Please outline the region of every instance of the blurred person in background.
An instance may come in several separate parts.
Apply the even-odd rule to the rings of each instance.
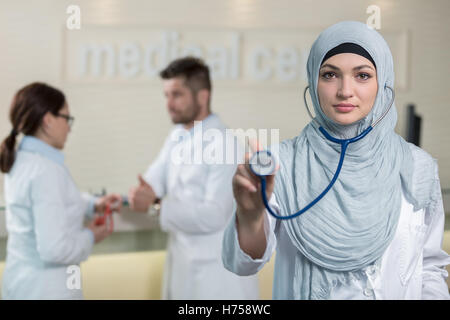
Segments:
[[[157,199],[161,199],[160,221],[161,229],[169,233],[169,238],[163,284],[162,299],[259,299],[258,280],[256,276],[240,277],[225,269],[221,259],[223,231],[231,217],[233,209],[232,180],[237,160],[232,164],[212,163],[189,161],[177,161],[175,151],[184,150],[189,155],[202,154],[213,147],[221,151],[228,144],[234,146],[236,142],[231,135],[226,135],[226,128],[217,114],[211,113],[210,104],[212,90],[209,69],[202,60],[190,56],[173,61],[161,72],[168,111],[172,121],[176,125],[167,138],[162,149],[143,177],[139,176],[139,185],[130,189],[129,196],[130,205],[133,210],[146,212]],[[222,139],[203,141],[203,134],[211,129],[221,134]],[[202,130],[202,135],[193,134],[197,129]],[[224,150],[223,155],[227,152],[232,150]]]
[[[6,226],[8,234],[6,263],[2,281],[2,299],[83,299],[82,288],[68,286],[68,266],[78,265],[89,257],[94,244],[103,240],[112,232],[110,218],[99,224],[93,213],[103,213],[106,206],[117,205],[120,210],[120,195],[111,194],[100,198],[96,198],[85,193],[81,194],[64,163],[63,149],[74,118],[70,114],[69,106],[64,95],[61,91],[43,83],[31,83],[18,91],[13,100],[9,115],[12,126],[11,132],[4,140],[0,148],[0,169],[5,175]],[[16,150],[17,137],[21,132],[24,136]],[[85,218],[92,219],[85,228]]]

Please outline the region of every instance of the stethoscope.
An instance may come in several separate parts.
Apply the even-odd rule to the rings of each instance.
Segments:
[[[297,217],[308,210],[324,197],[326,193],[330,190],[336,181],[340,173],[348,145],[362,139],[385,117],[393,105],[395,94],[394,89],[386,85],[384,86],[392,91],[392,97],[389,106],[377,121],[373,122],[370,126],[358,135],[349,139],[338,139],[331,136],[317,121],[312,115],[308,106],[306,98],[306,93],[310,86],[306,87],[303,94],[304,102],[308,113],[311,118],[319,128],[320,131],[328,140],[341,145],[341,153],[337,169],[331,181],[324,191],[306,206],[304,208],[293,214],[288,216],[281,216],[276,214],[269,206],[266,194],[266,176],[270,175],[274,173],[278,164],[278,158],[268,150],[257,151],[251,158],[249,164],[250,168],[254,174],[260,177],[262,198],[265,206],[269,213],[275,218],[285,220]]]

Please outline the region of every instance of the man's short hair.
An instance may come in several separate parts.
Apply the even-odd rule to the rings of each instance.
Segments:
[[[160,77],[165,80],[166,80],[178,77],[184,77],[186,85],[194,92],[197,92],[202,89],[212,90],[210,78],[209,70],[208,66],[204,63],[202,59],[194,57],[189,56],[187,57],[179,58],[171,62],[165,69],[160,72]]]

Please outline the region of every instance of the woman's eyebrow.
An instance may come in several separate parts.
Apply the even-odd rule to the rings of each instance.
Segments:
[[[354,67],[353,70],[359,70],[367,67],[368,68],[372,69],[373,71],[374,69],[372,66],[368,65],[359,65],[361,66]]]
[[[367,67],[368,68],[372,69],[373,70],[375,69],[372,66],[368,65],[359,65],[361,66],[354,67],[353,70],[359,70]],[[340,70],[339,68],[333,65],[329,64],[326,64],[322,65],[320,69],[327,67],[328,67],[334,70]]]
[[[335,70],[339,70],[339,68],[333,65],[329,64],[326,64],[322,65],[320,69],[327,67],[328,67]]]

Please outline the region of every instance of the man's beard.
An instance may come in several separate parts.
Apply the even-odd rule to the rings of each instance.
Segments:
[[[175,114],[175,116],[172,116],[172,122],[175,124],[181,124],[185,125],[191,123],[196,119],[200,112],[200,105],[196,102],[198,101],[194,101],[191,107],[191,108],[186,109],[184,113],[180,114]]]

